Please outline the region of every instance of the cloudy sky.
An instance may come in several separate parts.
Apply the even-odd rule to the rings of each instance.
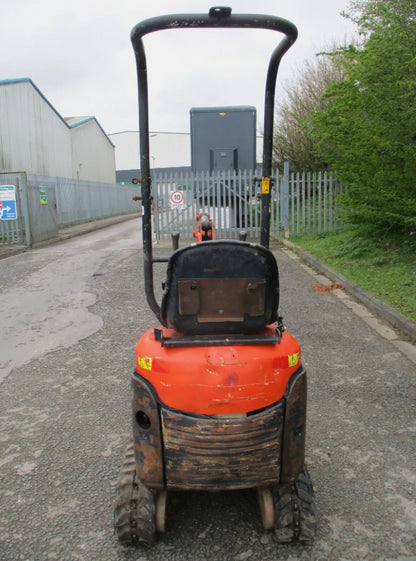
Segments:
[[[282,82],[289,82],[304,60],[335,42],[344,42],[351,38],[356,28],[339,14],[348,8],[349,0],[234,0],[219,3],[205,0],[2,0],[0,15],[0,80],[29,77],[63,117],[94,115],[108,134],[138,128],[137,91],[135,63],[129,34],[134,25],[145,18],[170,13],[207,12],[212,5],[230,5],[235,13],[260,13],[276,15],[291,20],[299,29],[299,38],[283,60],[279,75]],[[189,132],[189,111],[190,107],[229,105],[254,105],[262,115],[264,82],[269,57],[281,36],[274,32],[227,30],[182,30],[156,33],[145,37],[149,78],[150,106],[150,128],[156,131]]]

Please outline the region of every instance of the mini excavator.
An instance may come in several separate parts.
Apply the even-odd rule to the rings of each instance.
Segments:
[[[137,342],[135,368],[132,377],[132,437],[127,447],[118,483],[114,519],[115,534],[122,545],[152,544],[156,536],[167,528],[166,507],[170,491],[218,491],[256,488],[263,529],[274,532],[277,542],[311,543],[316,526],[313,484],[305,464],[307,382],[298,341],[286,331],[279,313],[279,278],[277,262],[269,247],[274,100],[277,71],[282,57],[296,40],[298,30],[291,22],[275,16],[251,14],[232,14],[231,8],[214,7],[206,14],[176,14],[150,18],[136,25],[131,34],[137,65],[139,97],[141,168],[143,215],[142,219],[145,287],[147,301],[157,320],[157,325],[147,330]],[[149,140],[147,69],[143,39],[147,34],[166,30],[248,28],[276,31],[282,36],[271,56],[266,78],[261,199],[261,229],[259,242],[215,239],[213,226],[208,216],[200,215],[196,242],[178,249],[165,259],[153,256],[152,247],[151,183]],[[160,303],[156,300],[153,284],[153,265],[165,260],[167,264],[164,291]]]

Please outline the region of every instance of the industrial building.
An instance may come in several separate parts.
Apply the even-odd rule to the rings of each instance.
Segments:
[[[163,174],[191,172],[191,132],[185,132],[150,131],[149,143],[150,147],[150,166],[152,171]],[[114,132],[108,135],[115,146],[117,178],[117,183],[130,183],[133,179],[140,178],[139,130]],[[257,135],[255,140],[256,144],[257,161],[261,161],[263,139],[262,135]],[[244,166],[249,169],[252,165]]]
[[[252,106],[228,106],[226,107],[205,107],[191,108],[190,112],[191,124],[191,154],[192,168],[193,172],[207,171],[211,173],[224,171],[255,170],[256,166],[256,109]]]
[[[116,179],[115,150],[114,145],[94,117],[79,117],[63,118],[28,77],[14,80],[0,80],[0,172],[25,172],[29,174],[35,174],[114,184]]]

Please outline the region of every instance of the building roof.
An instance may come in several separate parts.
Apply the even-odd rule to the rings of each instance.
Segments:
[[[75,126],[86,120],[88,120],[92,118],[89,116],[80,116],[78,117],[74,116],[72,117],[65,117],[64,119],[69,126]]]
[[[93,116],[73,117],[63,118],[60,114],[39,89],[34,83],[31,79],[26,77],[27,78],[10,79],[0,80],[0,87],[3,86],[24,83],[29,83],[36,91],[39,95],[47,104],[51,109],[66,126],[71,129],[81,125],[92,120],[95,121],[98,126],[111,145],[114,147],[114,145],[107,134],[101,126],[97,119]]]
[[[114,144],[101,126],[97,119],[93,116],[85,116],[81,117],[65,117],[64,119],[69,127],[71,129],[82,125],[93,120],[96,124],[101,130],[108,140],[113,147],[115,146]]]

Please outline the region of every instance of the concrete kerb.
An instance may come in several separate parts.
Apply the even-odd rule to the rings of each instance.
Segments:
[[[278,239],[282,244],[296,254],[304,263],[308,265],[317,272],[322,274],[333,282],[338,282],[342,284],[347,292],[357,301],[361,303],[368,309],[387,322],[394,328],[400,331],[404,334],[412,341],[416,341],[416,323],[407,318],[386,304],[382,302],[358,285],[352,282],[329,267],[299,247],[287,240],[283,239]]]

